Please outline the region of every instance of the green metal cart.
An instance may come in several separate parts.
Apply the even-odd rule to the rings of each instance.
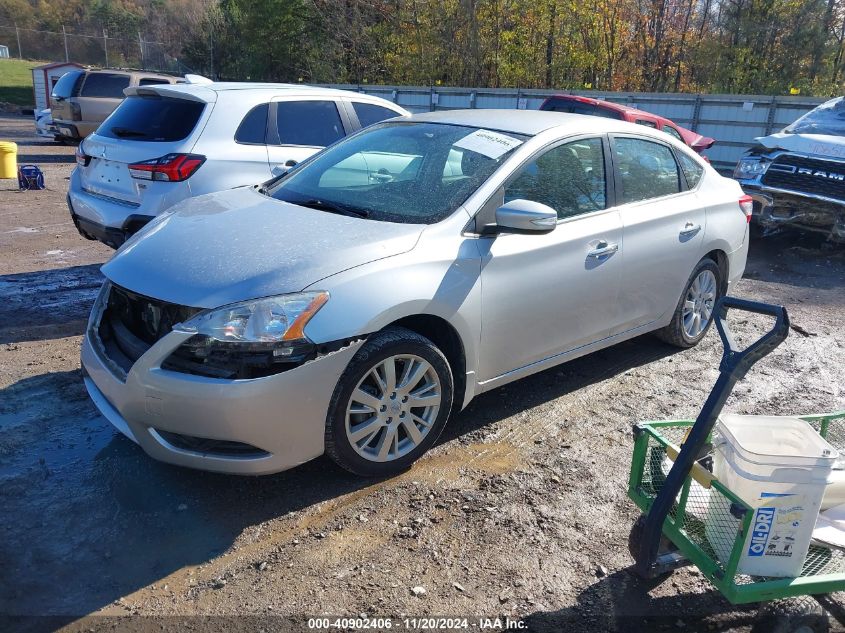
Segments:
[[[817,633],[829,630],[828,614],[813,600],[785,600],[793,597],[814,596],[837,617],[840,610],[826,598],[826,594],[845,590],[845,552],[812,544],[801,574],[795,578],[763,578],[740,574],[737,569],[754,514],[753,509],[711,474],[710,434],[723,404],[734,384],[753,364],[777,346],[786,336],[789,321],[784,308],[726,297],[716,307],[717,326],[725,346],[720,378],[697,420],[652,421],[638,424],[634,431],[635,439],[628,494],[643,513],[630,532],[629,547],[636,562],[636,570],[642,577],[655,578],[692,563],[733,604],[762,602],[759,631]],[[727,308],[770,314],[776,318],[775,329],[743,351],[736,349],[726,322]],[[845,455],[845,411],[829,414],[802,416],[832,445]],[[716,552],[731,552],[726,561]]]

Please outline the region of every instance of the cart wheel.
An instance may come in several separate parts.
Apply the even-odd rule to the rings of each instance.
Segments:
[[[757,619],[752,629],[752,633],[827,633],[831,630],[828,614],[818,602],[810,596],[801,597],[778,600],[763,604],[759,609]]]
[[[640,515],[633,525],[629,533],[628,543],[628,547],[631,558],[636,562],[639,555],[646,519],[646,515]],[[677,549],[665,536],[661,536],[661,542],[659,551],[664,551],[670,549]],[[653,579],[659,583],[671,576],[674,570],[669,570]]]

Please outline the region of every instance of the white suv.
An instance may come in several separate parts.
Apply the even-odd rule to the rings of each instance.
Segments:
[[[116,248],[161,212],[188,197],[266,181],[352,132],[385,119],[410,115],[406,110],[386,100],[352,92],[295,85],[239,83],[213,83],[202,85],[162,85],[127,88],[127,97],[98,129],[79,145],[76,158],[78,166],[71,175],[68,203],[73,222],[84,237],[99,240]]]

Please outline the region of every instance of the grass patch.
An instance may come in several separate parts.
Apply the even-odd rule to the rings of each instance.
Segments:
[[[43,62],[8,59],[0,59],[0,102],[7,102],[23,106],[34,106],[34,101],[31,69],[43,63]]]

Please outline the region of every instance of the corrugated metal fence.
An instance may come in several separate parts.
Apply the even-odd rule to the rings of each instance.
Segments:
[[[820,98],[749,95],[724,95],[582,91],[577,94],[628,105],[669,118],[682,126],[716,139],[717,143],[706,153],[714,165],[721,170],[731,170],[744,151],[752,145],[755,137],[764,136],[779,130],[825,100]],[[470,108],[538,109],[545,98],[553,94],[574,94],[567,91],[536,90],[390,86],[332,84],[331,87],[361,92],[390,100],[413,112]]]

